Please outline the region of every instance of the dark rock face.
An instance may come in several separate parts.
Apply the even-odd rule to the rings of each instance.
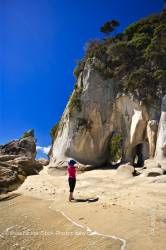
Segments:
[[[34,175],[40,173],[38,172],[42,170],[42,164],[39,162],[33,159],[26,157],[18,157],[20,158],[16,158],[8,163],[12,162],[10,163],[18,167],[18,171],[20,174],[28,176],[29,175]]]
[[[16,171],[8,166],[8,167],[5,166],[0,164],[0,193],[5,193],[5,192],[13,190],[15,185],[19,185],[19,180],[17,175],[17,171]]]
[[[42,171],[42,166],[44,165],[40,162],[35,160],[36,152],[36,147],[34,135],[34,132],[30,130],[23,135],[21,139],[12,141],[4,145],[0,145],[0,193],[4,193],[16,189],[24,180],[28,175],[33,175],[38,174],[41,169]]]

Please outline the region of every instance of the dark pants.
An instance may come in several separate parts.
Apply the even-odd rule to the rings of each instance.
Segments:
[[[68,179],[70,190],[70,192],[73,192],[75,187],[76,181],[76,179],[74,178],[69,177]]]

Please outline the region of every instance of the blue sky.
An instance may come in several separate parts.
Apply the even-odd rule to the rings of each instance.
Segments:
[[[0,0],[0,101],[0,144],[6,143],[12,139],[18,138],[23,132],[30,128],[34,128],[37,140],[37,144],[43,147],[50,145],[51,141],[49,134],[51,128],[60,118],[62,114],[73,88],[75,81],[73,74],[73,70],[76,64],[77,60],[81,58],[84,52],[84,46],[89,40],[101,37],[99,30],[100,26],[106,21],[110,19],[116,19],[120,21],[119,32],[131,23],[138,20],[143,17],[161,11],[163,4],[163,0],[141,0],[137,1],[129,0],[71,0]]]

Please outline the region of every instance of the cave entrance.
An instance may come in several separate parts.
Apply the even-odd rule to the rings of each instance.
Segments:
[[[143,145],[142,143],[137,145],[136,145],[132,151],[132,165],[138,167],[142,167],[144,164],[143,149]]]

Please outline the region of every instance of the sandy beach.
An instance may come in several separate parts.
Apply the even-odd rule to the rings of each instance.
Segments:
[[[37,176],[29,176],[18,190],[11,194],[21,194],[13,199],[0,202],[1,216],[1,249],[69,249],[108,249],[120,249],[135,250],[139,249],[152,250],[164,250],[166,242],[165,234],[166,230],[166,217],[165,213],[166,203],[165,199],[166,195],[165,183],[154,183],[157,177],[149,177],[119,178],[115,170],[94,170],[78,174],[75,198],[86,198],[97,197],[100,199],[96,202],[68,202],[68,186],[66,172],[62,171],[57,171],[51,176],[47,174],[46,168]],[[24,228],[36,232],[50,232],[51,235],[42,235],[45,233],[40,233],[36,236],[15,235],[9,236],[11,230],[15,232],[19,231],[23,232]],[[15,243],[18,242],[18,247]]]

